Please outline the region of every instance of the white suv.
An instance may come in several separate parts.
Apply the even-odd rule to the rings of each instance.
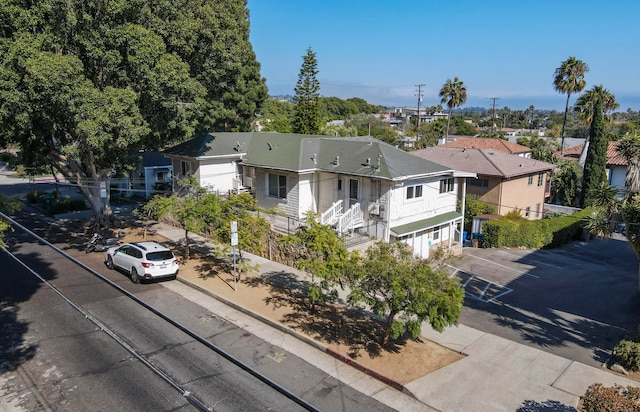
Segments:
[[[176,278],[179,270],[178,261],[171,250],[155,242],[132,242],[119,246],[113,247],[108,249],[105,255],[105,264],[110,269],[120,269],[129,273],[132,282],[137,283],[142,279],[147,280],[151,280],[163,278]]]

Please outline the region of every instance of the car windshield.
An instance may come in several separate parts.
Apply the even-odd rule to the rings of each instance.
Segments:
[[[174,258],[173,254],[171,251],[167,250],[166,251],[162,251],[154,252],[147,253],[147,259],[150,261],[156,261],[169,260]]]

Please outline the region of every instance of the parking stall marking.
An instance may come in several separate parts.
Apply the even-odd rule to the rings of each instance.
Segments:
[[[454,271],[449,277],[457,276],[461,279],[462,285],[465,291],[465,296],[485,303],[490,303],[513,291],[512,289],[494,282],[489,281],[483,278],[457,268],[450,266]]]
[[[527,271],[523,271],[512,268],[492,261],[481,257],[470,254],[466,254],[465,257],[470,257],[487,262],[500,267],[519,274],[529,276],[534,278],[539,279],[539,276],[535,275],[532,274]]]

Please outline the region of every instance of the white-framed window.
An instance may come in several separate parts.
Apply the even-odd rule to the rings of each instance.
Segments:
[[[537,186],[540,187],[543,185],[544,179],[544,173],[539,173],[538,175],[538,179]]]
[[[157,172],[156,179],[158,181],[164,181],[165,179],[165,173],[161,171],[159,172]]]
[[[529,174],[528,177],[528,184],[529,186],[533,184],[533,174]]]
[[[275,197],[285,199],[287,192],[286,188],[287,180],[285,175],[272,174],[270,173],[267,180],[267,196],[271,197]]]
[[[525,212],[525,217],[528,218],[529,218],[531,213],[531,209],[530,207],[526,207]]]
[[[446,178],[448,179],[444,179],[440,180],[440,193],[444,193],[451,192],[454,190],[454,178]]]
[[[423,186],[421,185],[418,185],[414,186],[408,186],[406,189],[406,199],[411,199],[418,198],[422,197],[423,190]]]
[[[434,227],[432,233],[432,238],[435,242],[436,241],[440,239],[440,226],[436,226],[438,227]]]
[[[541,204],[539,203],[537,203],[536,206],[535,217],[536,219],[540,217]]]

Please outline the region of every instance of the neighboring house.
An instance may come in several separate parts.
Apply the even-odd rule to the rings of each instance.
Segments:
[[[112,178],[110,183],[111,191],[119,191],[128,197],[133,196],[137,196],[150,197],[158,192],[162,192],[171,189],[172,167],[171,160],[164,156],[161,152],[140,152],[138,156],[140,158],[140,162],[137,168],[129,173],[129,176],[121,178]]]
[[[456,136],[449,136],[446,142],[438,145],[444,147],[466,149],[478,149],[499,151],[527,158],[532,158],[532,152],[531,148],[515,143],[510,142],[506,140],[497,138],[480,138]]]
[[[271,133],[210,133],[212,141],[222,144],[223,141],[234,142],[242,135],[248,143],[240,164],[246,187],[255,195],[258,205],[265,208],[278,207],[290,220],[303,221],[307,213],[314,212],[322,223],[331,225],[341,234],[358,231],[372,239],[399,240],[412,246],[416,255],[426,259],[433,248],[443,247],[455,253],[461,250],[461,232],[462,216],[456,209],[458,185],[468,177],[475,177],[474,173],[465,173],[419,158],[371,137],[336,138],[323,136]],[[175,157],[179,152],[181,161],[190,160],[198,170],[208,158],[188,156],[183,143],[182,149],[172,148],[166,154]],[[222,187],[229,176],[221,175],[215,179]],[[196,143],[192,143],[192,149],[200,146]]]
[[[522,216],[528,219],[542,219],[545,200],[549,195],[549,175],[556,168],[553,164],[513,155],[495,150],[473,149],[462,149],[438,146],[410,152],[414,155],[444,165],[453,169],[477,174],[477,179],[467,179],[466,194],[477,194],[481,200],[495,206],[497,214],[504,215],[515,210],[519,210]]]
[[[610,141],[608,145],[606,157],[606,169],[608,184],[621,191],[626,190],[626,179],[628,164],[627,159],[618,152],[618,148],[619,142],[615,141]],[[584,166],[584,162],[586,158],[586,153],[588,149],[588,141],[586,143],[566,149],[564,150],[564,159],[574,160],[579,162],[581,166]],[[559,158],[561,154],[559,151],[554,154]]]
[[[251,186],[251,182],[245,182],[240,163],[246,154],[253,135],[258,133],[204,133],[190,140],[166,150],[163,154],[172,160],[174,174],[177,179],[181,179],[191,174],[195,175],[200,185],[218,193],[225,194],[233,191],[238,192],[245,191]]]

